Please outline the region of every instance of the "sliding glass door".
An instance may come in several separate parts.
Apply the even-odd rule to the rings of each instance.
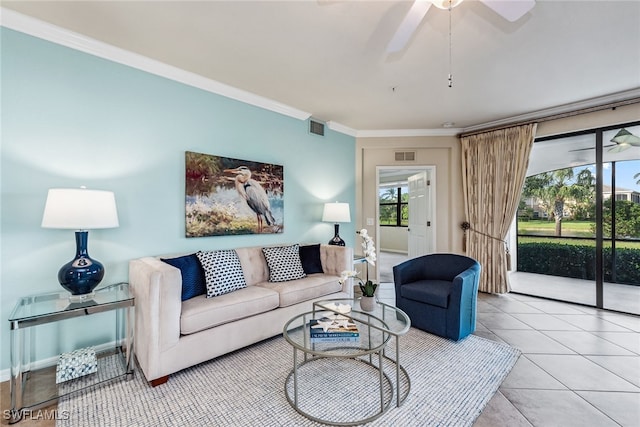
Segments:
[[[517,221],[517,272],[512,277],[511,283],[514,291],[554,299],[640,314],[640,137],[640,124],[633,123],[624,128],[607,128],[537,140],[533,148]]]
[[[622,132],[623,139],[625,135],[630,144],[610,144],[604,148],[604,153],[611,153],[611,155],[604,154],[603,177],[603,210],[602,217],[603,239],[603,308],[632,313],[640,314],[640,138],[636,140]],[[620,128],[603,132],[603,141],[615,140],[617,135],[621,133]],[[640,126],[632,126],[624,129],[632,135],[640,135]]]

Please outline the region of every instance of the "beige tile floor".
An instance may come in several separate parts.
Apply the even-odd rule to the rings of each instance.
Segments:
[[[477,329],[475,334],[493,340],[505,342],[520,349],[522,354],[513,369],[475,423],[474,427],[517,426],[640,426],[640,317],[605,311],[583,306],[515,294],[495,295],[480,293],[478,299]],[[395,304],[393,284],[383,283],[379,290],[379,299],[389,304]]]
[[[553,425],[572,426],[640,426],[640,317],[515,294],[495,295],[481,293],[478,300],[477,335],[494,340],[506,342],[520,349],[523,353],[514,367],[474,426],[517,425],[549,426]]]

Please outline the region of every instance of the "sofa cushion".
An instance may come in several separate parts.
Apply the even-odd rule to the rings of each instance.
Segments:
[[[262,247],[250,247],[248,248],[236,248],[236,252],[240,260],[247,286],[251,286],[261,282],[268,281],[269,277],[269,269],[264,255],[262,251]]]
[[[267,247],[262,248],[269,270],[269,282],[281,282],[304,278],[305,273],[301,262],[298,243],[290,246]]]
[[[201,263],[205,273],[207,292],[207,298],[218,296],[227,293],[243,288],[247,287],[244,277],[239,258],[234,250],[218,250],[214,251],[201,251],[196,254]]]
[[[279,306],[284,307],[293,305],[302,302],[341,291],[342,287],[339,282],[339,277],[322,274],[312,274],[300,279],[284,282],[265,282],[257,284],[256,286],[266,288],[275,291],[279,294]]]
[[[421,280],[411,283],[405,284],[400,287],[400,295],[404,298],[444,308],[448,308],[449,296],[452,286],[452,282],[443,280]]]
[[[161,258],[161,260],[168,264],[180,269],[182,278],[182,289],[181,300],[183,301],[206,293],[206,286],[204,272],[196,253],[179,257],[166,259]]]
[[[274,291],[254,286],[251,286],[213,298],[197,297],[183,302],[180,320],[181,334],[185,335],[194,333],[217,326],[274,309],[278,307],[279,299],[278,294]]]
[[[322,266],[320,254],[320,244],[315,244],[311,245],[300,246],[299,251],[301,261],[305,274],[324,273]]]

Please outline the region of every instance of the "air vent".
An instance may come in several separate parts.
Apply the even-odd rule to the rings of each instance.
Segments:
[[[325,125],[323,123],[312,120],[310,120],[309,123],[309,132],[317,135],[324,136],[324,129]]]
[[[416,153],[412,151],[408,152],[395,152],[395,161],[415,161],[415,155]]]

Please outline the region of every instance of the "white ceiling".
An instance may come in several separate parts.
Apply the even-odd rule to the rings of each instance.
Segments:
[[[454,128],[465,128],[561,105],[640,88],[640,1],[538,1],[534,9],[515,23],[509,23],[479,1],[467,0],[451,12],[453,88],[446,86],[449,70],[449,12],[432,7],[403,51],[390,55],[385,53],[386,46],[413,2],[409,1],[373,1],[311,0],[307,1],[44,1],[2,1],[2,6],[98,40],[305,111],[320,120],[336,122],[354,130],[442,129],[443,122],[455,122]]]

